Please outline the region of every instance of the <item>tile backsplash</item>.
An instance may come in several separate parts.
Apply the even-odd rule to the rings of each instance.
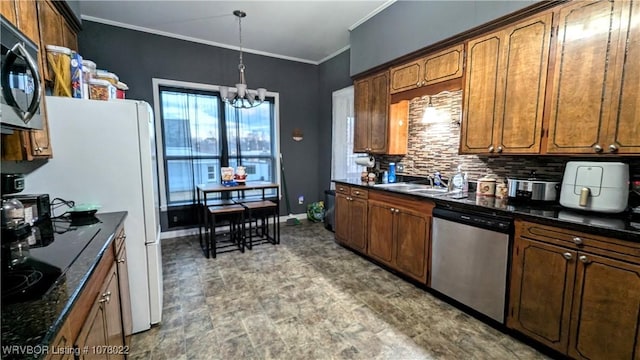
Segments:
[[[501,180],[510,177],[528,177],[533,170],[538,175],[561,180],[565,163],[570,160],[582,160],[574,157],[504,155],[494,156],[458,155],[458,149],[460,141],[460,123],[462,116],[462,91],[444,92],[431,96],[431,102],[436,111],[428,114],[426,118],[427,123],[423,122],[423,116],[430,99],[426,96],[412,99],[409,108],[409,129],[408,152],[406,156],[390,156],[386,155],[376,156],[376,160],[380,165],[381,169],[387,169],[389,162],[401,163],[404,167],[402,174],[418,176],[432,175],[438,170],[444,177],[449,177],[455,172],[458,165],[462,165],[463,172],[468,172],[470,181],[491,173]],[[606,158],[608,160],[629,162],[633,173],[640,173],[640,159],[634,158]],[[584,159],[583,160],[594,160],[594,158]]]

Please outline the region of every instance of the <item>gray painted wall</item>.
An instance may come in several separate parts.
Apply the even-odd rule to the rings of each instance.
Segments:
[[[217,85],[231,85],[237,82],[238,51],[230,50],[146,33],[87,21],[83,21],[83,30],[79,35],[79,50],[84,57],[97,63],[99,69],[107,69],[119,75],[120,79],[129,85],[128,98],[143,100],[153,104],[152,77]],[[252,54],[244,53],[248,86],[252,88],[264,87],[279,94],[280,106],[280,147],[284,160],[293,214],[305,212],[307,203],[320,200],[318,165],[316,160],[319,156],[319,138],[316,134],[318,128],[319,108],[318,66]],[[297,127],[306,132],[303,142],[294,142],[291,136],[292,130]],[[305,196],[305,205],[298,205],[297,200],[299,195]],[[287,213],[282,205],[282,214]]]
[[[346,87],[352,85],[352,81],[349,75],[349,67],[350,51],[348,50],[319,65],[319,79],[320,89],[319,94],[320,105],[319,114],[318,141],[320,145],[318,162],[319,172],[319,183],[321,192],[329,188],[331,173],[331,156],[332,134],[332,92]]]
[[[531,0],[518,0],[516,1],[398,1],[356,28],[350,34],[351,56],[350,61],[350,76],[355,75],[470,29],[538,2]]]

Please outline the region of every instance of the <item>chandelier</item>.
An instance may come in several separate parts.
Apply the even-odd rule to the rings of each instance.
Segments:
[[[240,10],[236,10],[232,13],[238,18],[239,28],[239,38],[240,42],[239,53],[239,63],[238,67],[239,73],[239,83],[235,84],[235,89],[230,89],[225,86],[220,86],[219,89],[222,100],[227,103],[236,108],[250,108],[258,106],[264,101],[266,93],[266,88],[259,88],[256,90],[247,89],[247,86],[245,78],[245,66],[243,62],[242,33],[241,23],[242,18],[246,17],[246,13]]]

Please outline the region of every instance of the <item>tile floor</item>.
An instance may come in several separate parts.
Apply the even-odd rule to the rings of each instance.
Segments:
[[[300,226],[281,226],[281,244],[277,246],[267,244],[254,247],[253,251],[220,254],[217,259],[204,259],[195,237],[177,238],[163,241],[164,310],[162,323],[148,331],[132,336],[130,358],[137,359],[546,359],[535,350],[481,322],[336,244],[332,234],[320,224],[303,222]]]

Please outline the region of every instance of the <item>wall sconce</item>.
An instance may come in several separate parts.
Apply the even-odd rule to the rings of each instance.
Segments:
[[[298,142],[303,140],[303,132],[301,129],[297,128],[295,128],[292,133],[292,136],[293,140]]]

